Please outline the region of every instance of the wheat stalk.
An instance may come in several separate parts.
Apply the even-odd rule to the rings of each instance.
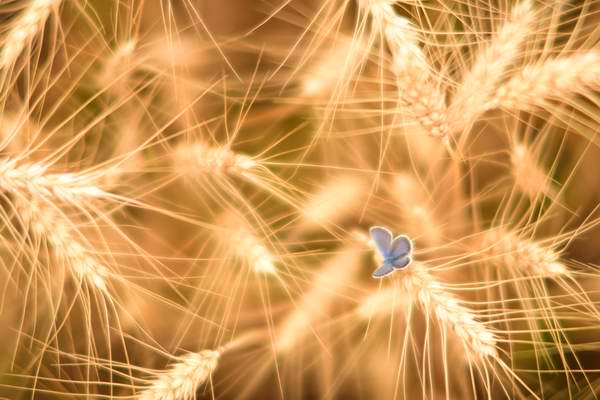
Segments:
[[[32,0],[31,2],[17,19],[14,23],[14,27],[9,31],[3,40],[4,45],[0,53],[0,69],[9,68],[15,61],[27,45],[44,25],[53,8],[58,7],[62,0]]]
[[[564,100],[576,94],[583,94],[586,90],[597,88],[600,84],[600,53],[595,50],[578,53],[569,56],[559,57],[525,67],[507,82],[498,88],[494,96],[486,105],[486,109],[502,108],[508,110],[531,110],[535,107],[542,107],[548,105],[550,100]]]
[[[530,0],[523,0],[512,8],[510,16],[490,42],[488,46],[484,47],[476,57],[473,66],[464,76],[450,107],[452,118],[452,131],[456,132],[468,129],[478,116],[486,110],[486,105],[494,94],[495,89],[509,68],[518,58],[522,46],[525,40],[531,33],[535,18],[535,14]]]
[[[158,373],[156,378],[136,398],[139,400],[191,400],[196,398],[196,392],[200,385],[206,382],[217,367],[218,361],[221,355],[221,351],[208,350],[204,350],[196,353],[189,353],[183,356],[176,358],[176,362],[172,364],[168,370],[164,372]]]
[[[396,77],[398,91],[401,104],[413,118],[415,118],[429,135],[437,137],[445,137],[449,131],[447,120],[447,113],[444,93],[436,84],[431,72],[431,68],[418,42],[418,38],[409,20],[397,14],[393,7],[393,1],[371,0],[360,0],[359,5],[372,16],[373,24],[377,31],[382,32],[393,56],[393,71]]]

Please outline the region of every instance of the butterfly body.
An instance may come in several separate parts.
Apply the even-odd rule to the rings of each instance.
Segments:
[[[383,261],[382,265],[372,274],[373,278],[382,278],[394,272],[394,270],[406,268],[411,262],[412,243],[408,237],[404,235],[400,235],[393,239],[392,233],[386,228],[376,226],[370,228],[369,232],[376,248]]]

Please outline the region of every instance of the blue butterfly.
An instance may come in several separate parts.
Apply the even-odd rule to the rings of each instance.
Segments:
[[[412,250],[412,242],[406,235],[400,235],[393,239],[391,231],[382,227],[375,226],[368,229],[376,248],[383,259],[383,264],[371,274],[373,278],[381,278],[390,274],[396,269],[402,269],[408,266],[412,260],[410,254]]]

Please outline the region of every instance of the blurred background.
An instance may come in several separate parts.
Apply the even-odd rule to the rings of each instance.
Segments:
[[[598,390],[598,263],[600,259],[598,222],[598,154],[600,64],[597,0],[557,1],[220,0],[0,0],[0,261],[0,398],[13,399],[388,399],[594,399]],[[410,265],[378,280],[371,275],[386,256],[369,235],[373,225],[388,228],[392,237],[403,234],[411,239]]]

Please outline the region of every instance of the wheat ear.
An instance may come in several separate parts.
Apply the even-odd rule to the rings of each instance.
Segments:
[[[9,31],[3,40],[4,45],[0,53],[0,69],[9,68],[15,61],[27,45],[44,25],[53,8],[58,7],[62,0],[32,0],[30,3],[18,17],[14,23],[14,27]]]
[[[566,266],[560,260],[560,253],[549,247],[544,246],[537,242],[520,238],[516,233],[504,229],[496,228],[489,231],[486,236],[485,242],[491,244],[487,251],[491,254],[493,263],[500,263],[505,266],[517,269],[525,274],[531,275],[535,275],[548,278],[554,277],[568,273]]]
[[[72,234],[73,228],[58,211],[50,206],[46,206],[34,201],[16,201],[16,208],[22,221],[32,232],[35,237],[45,240],[59,260],[64,260],[78,278],[86,282],[108,297],[109,293],[106,283],[106,279],[109,275],[109,270],[101,261],[96,258],[77,235]]]
[[[172,364],[168,370],[163,372],[157,373],[157,377],[149,383],[149,387],[143,390],[136,398],[139,400],[189,400],[196,399],[196,392],[200,386],[208,380],[218,365],[218,361],[221,355],[221,351],[209,350],[205,350],[195,353],[190,353],[176,358],[176,362]]]
[[[402,283],[406,291],[412,294],[418,302],[427,316],[434,316],[440,323],[454,331],[456,335],[475,359],[486,357],[496,358],[498,356],[496,348],[496,336],[483,323],[479,322],[471,310],[460,300],[446,289],[443,284],[427,271],[426,266],[421,263],[415,262],[407,271],[403,272]]]
[[[242,227],[236,231],[230,239],[231,243],[235,243],[235,247],[237,255],[247,260],[255,273],[262,273],[270,275],[277,275],[277,269],[274,262],[274,258],[270,251],[264,246],[258,237],[249,230]]]
[[[536,107],[546,106],[550,100],[557,100],[562,101],[576,94],[581,94],[590,89],[598,88],[600,84],[600,52],[594,50],[563,57],[559,57],[536,64],[526,66],[506,83],[499,87],[494,96],[486,105],[486,109],[502,108],[508,110],[524,110],[528,111]]]
[[[537,161],[529,148],[525,145],[521,143],[516,143],[513,147],[511,153],[511,171],[517,188],[532,199],[537,198],[540,194],[554,199],[559,193],[554,186],[551,178],[548,174]]]
[[[201,143],[188,144],[180,145],[176,151],[175,157],[178,166],[182,171],[190,173],[209,173],[217,175],[223,175],[227,174],[244,176],[253,169],[259,166],[257,162],[245,155],[236,153],[226,147],[214,147]]]
[[[450,108],[452,117],[452,131],[457,132],[468,128],[482,112],[486,111],[486,105],[494,94],[495,90],[510,66],[518,59],[521,48],[526,39],[530,35],[535,19],[535,14],[530,0],[524,0],[514,6],[508,19],[493,38],[490,43],[477,54],[473,66],[464,76],[457,92],[454,97]]]
[[[60,208],[55,204],[62,202],[79,210],[86,209],[86,201],[101,198],[113,200],[117,198],[92,183],[103,176],[93,172],[83,173],[50,173],[47,165],[31,163],[19,165],[16,160],[6,159],[0,162],[0,190],[9,194],[12,202],[23,223],[28,226],[36,237],[46,240],[58,258],[67,261],[72,268],[75,275],[99,290],[104,294],[108,295],[105,279],[109,274],[108,270],[91,252],[80,236],[73,234],[73,229],[70,223],[61,213]]]
[[[397,14],[393,7],[393,1],[361,0],[360,4],[372,17],[374,27],[377,31],[382,32],[393,56],[393,64],[392,68],[396,78],[401,105],[407,110],[410,116],[417,120],[429,135],[437,137],[445,137],[449,131],[447,119],[447,112],[444,94],[436,84],[426,57],[419,45],[417,36],[409,20]]]
[[[100,178],[93,173],[48,173],[49,166],[41,164],[31,163],[20,164],[15,160],[6,159],[0,162],[0,189],[13,194],[19,194],[28,199],[38,199],[42,201],[52,198],[72,204],[79,204],[84,198],[102,198],[115,197],[96,185],[90,184],[90,182]]]
[[[405,270],[401,271],[401,284],[404,290],[411,295],[411,300],[418,302],[427,317],[434,316],[440,323],[454,331],[457,337],[475,358],[487,357],[498,358],[496,347],[496,337],[485,325],[477,320],[473,312],[459,299],[447,290],[441,282],[427,271],[427,266],[419,262],[414,262]],[[379,307],[383,302],[395,299],[395,293],[385,291],[377,295],[367,297],[362,305],[357,308],[357,313],[364,318],[372,314],[375,307]],[[374,250],[374,243],[365,235],[361,232],[357,231],[354,236],[370,248]],[[376,313],[383,314],[391,312],[397,307],[406,307],[404,300],[399,300],[397,305],[383,307]]]

